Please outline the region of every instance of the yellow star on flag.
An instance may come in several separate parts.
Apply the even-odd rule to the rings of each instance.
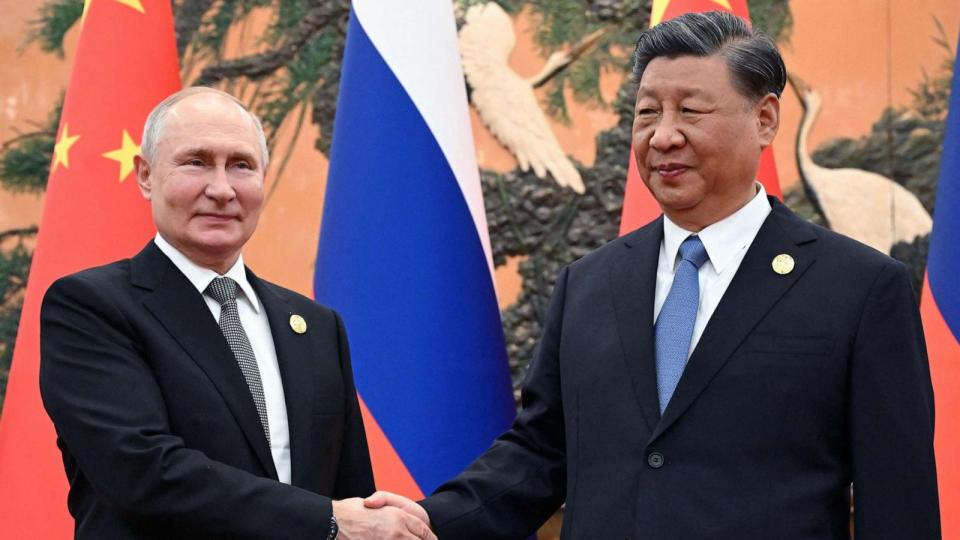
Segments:
[[[62,130],[59,138],[54,147],[54,154],[53,171],[55,171],[61,163],[65,168],[69,168],[69,152],[71,148],[81,136],[77,135],[69,135],[67,122],[65,123]]]
[[[654,0],[651,12],[650,26],[652,27],[661,22],[668,6],[671,2],[677,0]],[[728,0],[710,0],[726,10],[732,12],[733,9]]]
[[[138,11],[143,14],[145,14],[145,10],[142,5],[140,0],[114,0],[118,3],[122,4]]]
[[[122,132],[122,140],[120,148],[102,154],[103,157],[116,161],[120,163],[120,168],[119,181],[123,182],[126,178],[134,169],[134,156],[140,152],[140,146],[135,143],[125,128]]]
[[[129,7],[145,15],[145,10],[140,0],[112,0]],[[84,0],[84,5],[81,18],[81,25],[83,21],[84,21],[90,6],[94,0]]]

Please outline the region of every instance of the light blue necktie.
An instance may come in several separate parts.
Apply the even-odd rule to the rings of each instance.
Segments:
[[[708,258],[706,251],[700,239],[696,236],[690,236],[680,245],[679,252],[682,259],[676,267],[672,285],[655,324],[655,346],[657,381],[660,410],[663,413],[672,396],[685,367],[699,303],[699,291],[698,270]]]

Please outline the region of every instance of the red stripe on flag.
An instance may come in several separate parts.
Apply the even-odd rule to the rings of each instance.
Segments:
[[[358,396],[372,462],[377,489],[384,490],[399,494],[415,500],[421,500],[425,496],[372,414],[365,404],[362,398]]]
[[[146,116],[158,102],[181,87],[170,2],[166,0],[140,0],[144,12],[119,2],[91,2],[83,23],[57,134],[59,157],[54,157],[28,283],[0,426],[0,538],[72,538],[74,525],[67,509],[67,483],[54,429],[42,406],[39,391],[39,307],[44,294],[55,278],[137,253],[154,233],[149,207],[140,194],[134,174],[129,172],[131,140],[138,144]]]
[[[763,184],[767,194],[782,199],[782,192],[778,178],[775,160],[772,146],[768,146],[761,153],[757,176],[758,180]]]
[[[960,538],[960,471],[955,462],[960,456],[960,422],[956,422],[955,413],[960,410],[960,345],[943,318],[929,286],[929,281],[925,277],[921,303],[921,313],[930,365],[937,415],[935,426],[935,449],[937,458],[938,484],[940,497],[942,536],[946,539]]]
[[[749,14],[746,0],[732,0],[728,3],[732,9],[728,10],[715,0],[671,0],[668,5],[664,13],[663,20],[669,20],[685,13],[701,13],[711,11],[729,11],[749,21]]]
[[[661,210],[658,204],[644,184],[637,167],[635,155],[631,148],[620,227],[619,232],[621,236],[647,223],[660,215]]]

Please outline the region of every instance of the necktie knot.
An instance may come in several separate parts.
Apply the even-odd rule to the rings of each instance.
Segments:
[[[211,281],[205,292],[212,298],[222,305],[236,299],[236,295],[237,283],[232,278],[226,277],[217,277]]]
[[[693,264],[695,268],[699,269],[707,260],[708,256],[702,241],[696,236],[690,236],[683,241],[679,249],[680,254],[682,259]]]

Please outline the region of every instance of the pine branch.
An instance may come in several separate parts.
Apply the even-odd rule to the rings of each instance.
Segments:
[[[23,295],[29,274],[32,254],[25,246],[21,238],[13,248],[6,252],[0,252],[0,403],[2,401],[16,337],[23,303]]]
[[[37,136],[23,138],[21,135],[21,140],[0,152],[0,185],[13,192],[41,192],[45,189],[49,174],[49,167],[55,143],[54,136]]]
[[[39,42],[45,52],[55,53],[60,57],[64,57],[63,41],[66,34],[81,17],[84,3],[82,0],[47,0],[39,9],[39,18],[30,22],[32,27],[27,36],[25,42],[20,46],[21,50],[33,42]]]
[[[21,237],[34,235],[38,232],[38,228],[36,225],[32,225],[32,226],[14,229],[10,229],[5,231],[0,232],[0,244],[4,241],[9,237],[17,236]]]
[[[778,42],[789,42],[790,34],[793,22],[788,0],[748,0],[748,7],[753,27],[765,33]]]
[[[54,147],[62,105],[62,95],[48,117],[47,121],[36,131],[20,134],[0,144],[0,186],[14,192],[41,192],[45,189],[49,174],[49,169]]]
[[[177,44],[178,56],[182,58],[187,47],[192,41],[195,35],[199,29],[203,20],[203,16],[210,8],[214,4],[215,0],[182,0],[176,8],[175,19],[175,29]]]
[[[14,137],[3,142],[0,146],[0,152],[6,151],[11,147],[31,138],[41,137],[56,138],[56,132],[52,131],[33,131],[35,132],[22,133]]]
[[[539,74],[532,78],[531,83],[534,88],[538,88],[547,82],[559,72],[567,68],[570,64],[574,62],[590,50],[594,48],[604,36],[612,31],[613,27],[607,27],[596,30],[580,40],[575,44],[567,49],[556,52],[549,57],[546,64]]]
[[[193,83],[193,85],[213,85],[227,78],[242,76],[255,79],[269,75],[292,60],[311,38],[328,25],[334,24],[349,12],[349,6],[346,0],[311,0],[306,15],[284,44],[274,49],[265,52],[220,62],[205,68]]]

